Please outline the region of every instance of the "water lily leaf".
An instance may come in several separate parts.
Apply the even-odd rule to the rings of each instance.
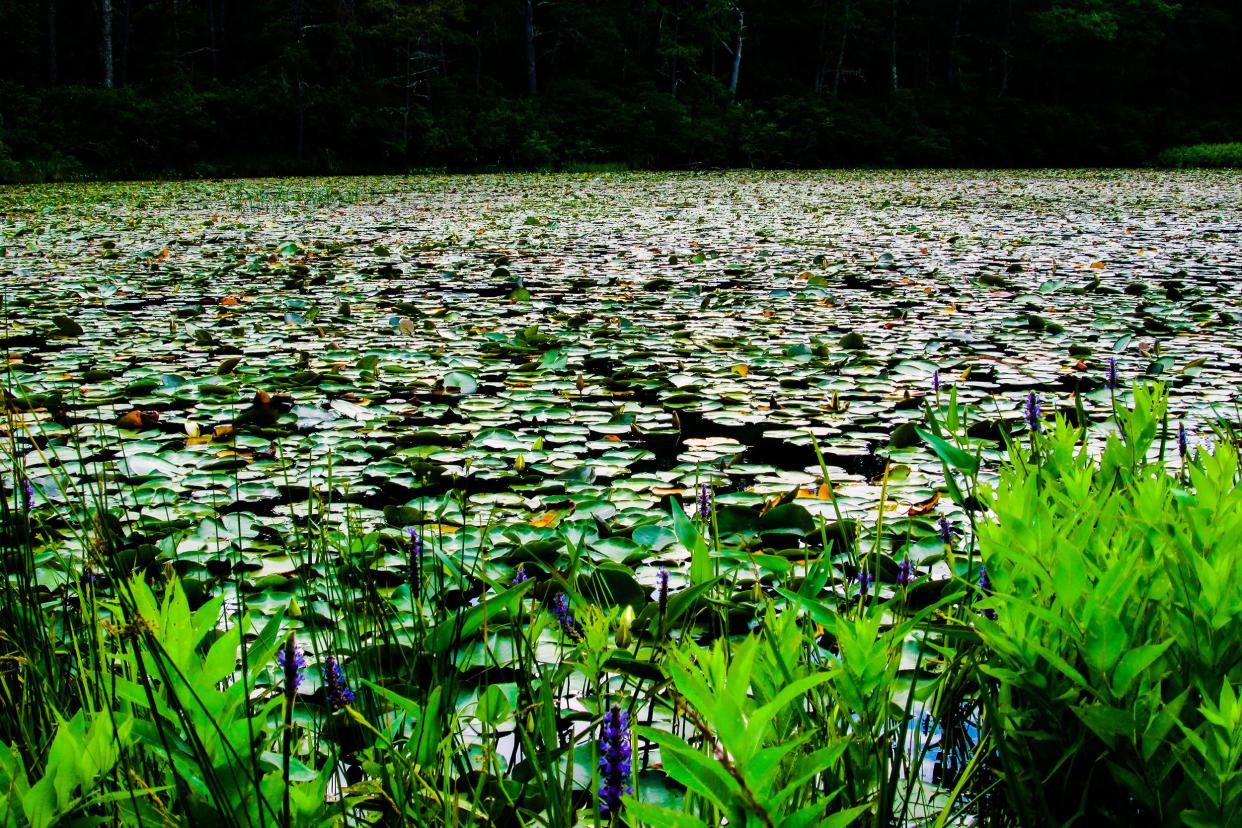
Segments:
[[[861,334],[855,331],[846,334],[839,340],[838,344],[843,348],[849,350],[858,350],[865,347],[865,341]]]
[[[623,537],[610,537],[596,540],[590,544],[589,549],[594,555],[620,564],[631,563],[643,560],[650,552],[634,541]]]
[[[478,381],[472,374],[462,371],[452,371],[444,375],[443,382],[445,389],[451,393],[466,395],[473,394],[478,390]]]
[[[632,538],[636,544],[654,553],[660,551],[676,541],[677,537],[672,530],[665,526],[654,524],[650,524],[634,528]]]
[[[59,333],[68,337],[81,337],[85,332],[84,328],[74,319],[65,315],[55,315],[51,318]]]
[[[638,609],[647,603],[650,590],[637,582],[631,569],[618,564],[606,563],[596,568],[593,572],[580,579],[580,591],[584,597],[602,606],[629,606]]]
[[[760,516],[758,524],[759,531],[766,535],[774,533],[795,534],[801,536],[805,535],[815,530],[817,526],[816,521],[803,505],[795,503],[786,503],[775,507]]]

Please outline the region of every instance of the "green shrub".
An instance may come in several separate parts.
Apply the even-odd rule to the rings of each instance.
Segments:
[[[1163,166],[1183,168],[1188,167],[1215,167],[1219,168],[1242,167],[1242,142],[1208,143],[1174,147],[1162,151],[1156,161]]]
[[[1110,436],[1098,460],[1080,444],[1080,432],[1062,420],[1036,441],[1032,457],[1015,447],[991,503],[996,519],[980,524],[979,541],[993,594],[980,603],[988,615],[976,627],[991,655],[983,665],[986,711],[995,736],[1011,809],[1038,824],[1236,825],[1242,817],[1242,720],[1236,694],[1242,679],[1242,492],[1237,451],[1228,441],[1188,458],[1171,474],[1155,450],[1166,421],[1164,392],[1135,388],[1135,410],[1118,414],[1119,435]]]

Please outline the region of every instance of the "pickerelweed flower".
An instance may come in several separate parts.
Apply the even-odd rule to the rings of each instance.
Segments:
[[[324,663],[323,675],[325,690],[330,709],[335,710],[343,708],[352,703],[355,697],[354,693],[348,688],[342,669],[334,657],[328,656]]]
[[[515,586],[529,580],[529,576],[525,570],[524,564],[519,564],[514,573],[512,580],[512,584]]]
[[[423,539],[417,527],[407,527],[408,542],[408,556],[407,561],[409,581],[409,586],[412,596],[416,599],[421,597],[423,582],[422,560],[423,556]]]
[[[713,499],[713,494],[710,486],[706,483],[699,484],[697,500],[699,516],[704,520],[708,520],[711,514]]]
[[[29,479],[25,479],[23,482],[23,488],[25,496],[23,506],[24,510],[29,511],[32,506],[35,493],[35,489]]]
[[[993,590],[991,582],[985,566],[980,566],[978,585],[980,593],[985,597],[993,595]],[[993,621],[997,620],[997,615],[994,609],[986,609],[982,612],[986,618]]]
[[[946,516],[940,516],[938,523],[938,533],[943,543],[947,546],[952,546],[953,542],[954,528]]]
[[[915,568],[913,562],[906,558],[898,564],[897,584],[903,587],[909,586],[913,581],[915,577]]]
[[[1177,445],[1179,456],[1184,462],[1189,454],[1189,437],[1185,427],[1184,422],[1179,422],[1177,436]]]
[[[296,645],[294,637],[290,635],[277,654],[277,662],[283,674],[285,690],[286,694],[293,696],[303,680],[306,660],[302,649]]]
[[[620,813],[622,796],[632,792],[631,777],[631,740],[627,712],[618,705],[614,705],[605,713],[601,728],[599,765],[601,778],[599,793],[601,816],[610,817]]]
[[[1106,374],[1106,385],[1108,389],[1113,390],[1119,388],[1117,362],[1116,358],[1109,358]]]
[[[856,576],[860,587],[860,596],[864,598],[867,596],[869,584],[874,583],[875,577],[866,568],[859,570]]]
[[[661,568],[657,574],[657,599],[660,617],[666,616],[668,606],[669,588],[669,573],[667,569]]]
[[[1024,406],[1024,416],[1030,432],[1038,432],[1042,431],[1041,411],[1041,402],[1040,397],[1033,391],[1029,393]]]
[[[932,378],[932,383],[933,393],[938,394],[940,393],[942,386],[940,372],[937,368],[933,373]]]
[[[574,618],[570,610],[568,595],[562,592],[554,599],[552,611],[566,635],[573,641],[579,641],[583,636],[583,631],[581,626]]]

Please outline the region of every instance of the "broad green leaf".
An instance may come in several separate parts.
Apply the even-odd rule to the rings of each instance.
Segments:
[[[935,454],[952,468],[968,476],[972,476],[979,471],[979,460],[977,456],[968,453],[958,448],[942,438],[930,432],[920,428],[917,433],[932,449]]]
[[[451,618],[442,622],[431,630],[427,639],[427,651],[435,655],[447,654],[457,643],[475,635],[485,622],[513,612],[534,582],[525,581],[466,610],[460,618]]]
[[[671,511],[674,531],[679,541],[691,554],[690,576],[692,585],[703,584],[715,575],[709,547],[696,526],[686,514],[680,501],[673,497]]]
[[[638,801],[633,795],[628,795],[623,798],[625,817],[634,826],[646,825],[652,828],[707,828],[707,824],[693,815],[661,806]]]

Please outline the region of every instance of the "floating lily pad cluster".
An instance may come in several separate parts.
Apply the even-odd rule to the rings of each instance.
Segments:
[[[1187,388],[1174,399],[1191,428],[1234,405],[1242,348],[1236,175],[1107,173],[876,173],[449,177],[63,186],[0,190],[0,286],[4,293],[5,393],[18,464],[36,488],[35,507],[81,501],[72,494],[98,476],[121,485],[128,520],[146,535],[134,556],[176,560],[186,569],[277,588],[313,562],[298,559],[298,532],[351,526],[398,540],[407,527],[466,560],[488,549],[501,569],[525,560],[553,568],[568,536],[598,564],[653,585],[656,567],[686,558],[669,525],[668,497],[692,505],[699,484],[712,487],[727,540],[741,547],[802,557],[817,544],[819,517],[875,520],[884,469],[890,468],[885,510],[916,516],[917,537],[934,538],[935,511],[912,508],[934,496],[941,466],[913,429],[935,397],[934,374],[977,414],[970,432],[989,458],[1004,434],[1022,431],[1022,400],[1033,390],[1054,410],[1076,416],[1075,392],[1089,417],[1102,420],[1112,400],[1105,381],[1109,357],[1128,381],[1152,376]],[[828,481],[814,456],[813,439],[826,455]]]

